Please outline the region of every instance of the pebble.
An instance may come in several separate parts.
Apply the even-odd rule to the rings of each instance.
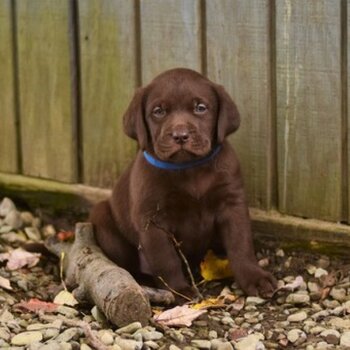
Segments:
[[[144,344],[145,345],[149,348],[151,349],[155,349],[155,350],[159,348],[159,346],[155,341],[149,340],[150,341],[145,341]]]
[[[341,336],[340,341],[340,345],[346,347],[350,347],[350,331],[346,331],[348,332],[344,332]]]
[[[24,230],[26,234],[29,239],[36,242],[41,240],[41,234],[38,228],[34,227],[25,227]]]
[[[287,339],[292,343],[296,345],[299,345],[305,341],[307,337],[305,332],[300,329],[291,329],[287,334]]]
[[[286,303],[295,304],[306,304],[310,302],[310,296],[307,294],[295,293],[290,293],[286,299]]]
[[[126,350],[141,350],[143,345],[142,342],[140,342],[133,340],[120,338],[116,338],[115,340],[115,344],[119,346],[121,349]]]
[[[210,350],[211,348],[211,342],[208,340],[198,340],[194,339],[196,340],[191,340],[191,345],[196,347],[200,349],[206,350]]]
[[[324,270],[326,269],[320,268],[318,268],[316,269],[314,274],[315,278],[319,278],[323,276],[328,275],[328,271]]]
[[[73,328],[69,328],[62,332],[55,340],[59,342],[69,342],[70,340],[78,338],[80,334],[80,329],[79,329],[75,327],[71,327]]]
[[[330,329],[329,330],[325,330],[319,334],[328,344],[332,344],[335,345],[339,344],[340,334],[337,330]]]
[[[20,213],[16,210],[11,210],[6,216],[4,219],[4,223],[8,225],[14,229],[19,229],[23,224],[23,222]]]
[[[265,349],[265,347],[261,341],[261,340],[265,339],[264,338],[263,334],[259,333],[255,333],[255,334],[248,335],[248,336],[239,341],[235,344],[235,349],[240,350],[261,350]]]
[[[299,322],[304,321],[308,317],[306,312],[304,311],[300,311],[302,312],[295,313],[288,316],[287,321],[292,322]]]
[[[263,299],[259,297],[250,296],[246,298],[246,305],[260,305],[266,303],[266,299]]]
[[[169,350],[182,350],[180,348],[173,344],[171,346],[170,344]]]
[[[229,342],[217,339],[213,339],[215,340],[211,340],[211,349],[214,350],[232,350],[234,349],[231,343]]]
[[[346,289],[344,288],[338,288],[334,287],[334,289],[333,287],[330,293],[330,296],[334,299],[341,302],[346,301],[347,297]]]
[[[41,332],[37,331],[29,331],[21,333],[20,333],[14,336],[11,340],[11,344],[14,345],[21,346],[28,345],[35,342],[40,342],[43,338],[43,336]]]
[[[4,217],[7,216],[8,213],[13,210],[16,210],[16,207],[12,200],[6,197],[1,201],[0,206],[0,217]]]
[[[99,332],[99,336],[102,343],[106,345],[112,345],[114,342],[114,338],[110,331],[106,330],[102,330]]]
[[[130,323],[130,324],[116,330],[115,333],[117,334],[121,334],[125,333],[127,334],[131,334],[142,328],[142,324],[139,322],[132,322],[134,323]]]

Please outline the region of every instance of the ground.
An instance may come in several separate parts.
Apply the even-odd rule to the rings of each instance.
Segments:
[[[27,257],[26,265],[20,267],[24,258],[21,254],[9,264],[9,252],[31,242],[40,242],[47,236],[58,232],[61,228],[42,221],[30,212],[18,210],[11,201],[5,200],[0,205],[0,349],[29,349],[33,350],[78,349],[87,350],[92,348],[103,349],[188,349],[219,349],[257,350],[268,349],[350,349],[350,257],[330,257],[313,253],[285,251],[277,247],[262,249],[257,253],[260,264],[273,273],[279,281],[281,289],[269,300],[252,297],[245,297],[231,279],[201,283],[199,287],[205,298],[222,296],[219,300],[221,305],[208,308],[206,313],[194,320],[191,326],[170,327],[152,321],[150,326],[143,327],[137,322],[120,329],[107,322],[98,310],[92,305],[63,306],[51,308],[53,300],[64,287],[60,275],[60,264],[56,257],[43,253],[36,262]],[[154,307],[155,311],[162,308]],[[44,304],[39,301],[49,302]]]

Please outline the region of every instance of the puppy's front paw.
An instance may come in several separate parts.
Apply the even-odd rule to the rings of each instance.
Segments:
[[[277,282],[273,275],[269,272],[264,270],[256,264],[252,264],[244,266],[245,267],[234,273],[235,279],[239,285],[247,295],[254,296],[258,295],[264,298],[270,298],[277,286]]]

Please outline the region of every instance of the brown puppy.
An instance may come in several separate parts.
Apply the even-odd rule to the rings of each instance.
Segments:
[[[120,178],[113,191],[112,197],[94,207],[89,218],[94,225],[97,242],[107,256],[117,264],[134,274],[143,273],[149,274],[157,280],[159,276],[174,290],[189,295],[193,293],[170,235],[174,236],[181,245],[181,250],[191,264],[198,264],[209,248],[226,253],[232,266],[235,279],[243,290],[250,295],[267,295],[275,288],[275,280],[272,275],[259,267],[255,258],[249,217],[238,160],[234,151],[225,138],[239,127],[240,119],[236,106],[224,89],[192,70],[179,68],[167,71],[157,77],[146,87],[138,89],[124,116],[124,128],[127,135],[138,141],[140,149],[134,161]]]

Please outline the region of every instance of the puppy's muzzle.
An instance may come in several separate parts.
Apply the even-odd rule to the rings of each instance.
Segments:
[[[190,133],[188,129],[184,126],[178,126],[172,131],[171,136],[172,138],[176,144],[182,145],[186,143],[190,140]]]

